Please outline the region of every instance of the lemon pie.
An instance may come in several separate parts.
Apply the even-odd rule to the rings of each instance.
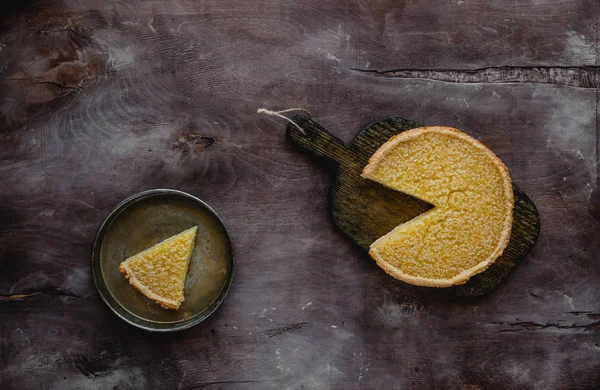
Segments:
[[[120,264],[119,271],[129,279],[129,283],[147,297],[155,301],[163,307],[171,309],[179,309],[180,304],[184,301],[184,284],[197,232],[197,225],[163,241],[127,259]]]
[[[392,189],[403,192],[432,204],[434,208],[414,219],[399,226],[373,243],[370,248],[370,254],[381,268],[397,279],[416,285],[436,287],[446,287],[464,283],[472,276],[485,270],[501,255],[510,238],[514,201],[511,181],[506,166],[485,145],[457,129],[446,127],[423,127],[403,132],[384,143],[370,159],[361,176],[380,183]]]

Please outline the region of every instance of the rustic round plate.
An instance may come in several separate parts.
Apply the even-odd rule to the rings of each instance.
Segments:
[[[197,324],[209,316],[218,307],[225,297],[231,284],[235,264],[230,237],[223,223],[217,215],[206,203],[191,195],[176,190],[158,189],[139,193],[121,202],[102,224],[97,234],[92,251],[92,269],[95,284],[102,298],[115,314],[130,324],[149,331],[165,332],[185,329]],[[185,299],[178,310],[165,309],[143,295],[131,286],[126,278],[118,270],[119,264],[127,258],[191,227],[198,225],[198,231],[185,283],[184,295]]]

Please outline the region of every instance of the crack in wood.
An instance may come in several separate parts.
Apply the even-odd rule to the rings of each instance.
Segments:
[[[529,294],[531,296],[538,299],[545,300],[545,298],[543,296],[530,291]]]
[[[0,302],[5,301],[17,300],[21,300],[29,297],[36,296],[42,294],[41,292],[34,292],[30,293],[13,294],[9,295],[0,295]]]
[[[269,329],[270,330],[265,331],[265,335],[269,338],[278,336],[293,330],[300,329],[308,325],[309,324],[305,322],[301,322],[301,323],[292,324],[281,327]]]
[[[18,301],[37,296],[57,296],[77,298],[83,298],[76,294],[70,292],[66,292],[61,290],[49,290],[47,291],[24,292],[13,294],[0,294],[0,303],[14,301]]]
[[[515,322],[492,322],[493,325],[499,325],[511,327],[512,328],[497,331],[497,333],[512,332],[518,332],[526,330],[542,330],[550,328],[563,330],[580,329],[584,331],[595,330],[600,330],[600,321],[591,322],[586,324],[579,324],[575,323],[569,324],[563,324],[548,322],[544,323],[546,324],[530,321],[519,321]]]
[[[245,384],[254,383],[272,382],[276,382],[280,380],[272,379],[268,379],[266,380],[225,380],[221,381],[203,382],[197,384],[192,388],[202,388],[210,386],[221,385]]]
[[[374,74],[378,76],[408,79],[420,79],[453,83],[495,83],[499,84],[522,83],[552,84],[580,88],[600,88],[600,66],[563,67],[559,66],[545,67],[547,66],[533,67],[502,66],[473,69],[397,69],[390,70],[362,69],[350,69],[357,72]]]
[[[590,311],[571,311],[567,313],[577,316],[584,315],[589,318],[594,319],[600,319],[600,313],[598,313]]]
[[[582,315],[595,314],[591,311],[569,311],[568,313],[577,316]]]

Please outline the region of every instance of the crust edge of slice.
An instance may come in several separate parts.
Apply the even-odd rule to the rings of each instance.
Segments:
[[[137,279],[134,274],[131,270],[128,265],[123,262],[119,266],[119,271],[128,279],[130,284],[148,298],[154,301],[158,304],[164,308],[169,309],[179,309],[181,302],[176,301],[167,299],[156,294],[152,292]]]
[[[436,287],[448,287],[465,283],[473,276],[484,271],[500,257],[509,242],[512,228],[514,205],[514,194],[512,188],[512,182],[507,167],[492,151],[479,141],[455,128],[440,126],[426,126],[405,131],[392,137],[373,154],[361,174],[362,178],[377,181],[369,177],[374,171],[378,165],[394,147],[400,143],[415,139],[425,133],[432,132],[451,135],[464,140],[483,151],[491,159],[498,170],[503,180],[503,186],[506,197],[505,204],[509,211],[505,219],[498,243],[493,253],[486,259],[474,266],[448,279],[440,279],[426,278],[409,275],[387,262],[383,258],[373,246],[377,242],[392,233],[395,229],[380,238],[371,244],[369,254],[384,271],[394,278],[417,286]],[[420,218],[423,214],[415,218]],[[410,223],[414,219],[405,223]]]

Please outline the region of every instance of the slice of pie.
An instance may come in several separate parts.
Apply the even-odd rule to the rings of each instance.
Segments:
[[[184,300],[184,284],[190,259],[194,245],[197,230],[196,226],[163,241],[127,259],[120,264],[119,269],[129,280],[130,284],[146,296],[165,308],[177,309]]]
[[[406,193],[434,205],[433,209],[410,221],[399,226],[373,243],[370,248],[370,254],[381,268],[394,277],[409,283],[422,286],[445,287],[464,283],[472,276],[485,270],[500,256],[507,245],[510,237],[514,202],[511,180],[506,167],[485,145],[456,129],[445,127],[423,127],[406,131],[393,137],[379,148],[363,171],[362,177],[378,182],[392,189]]]

